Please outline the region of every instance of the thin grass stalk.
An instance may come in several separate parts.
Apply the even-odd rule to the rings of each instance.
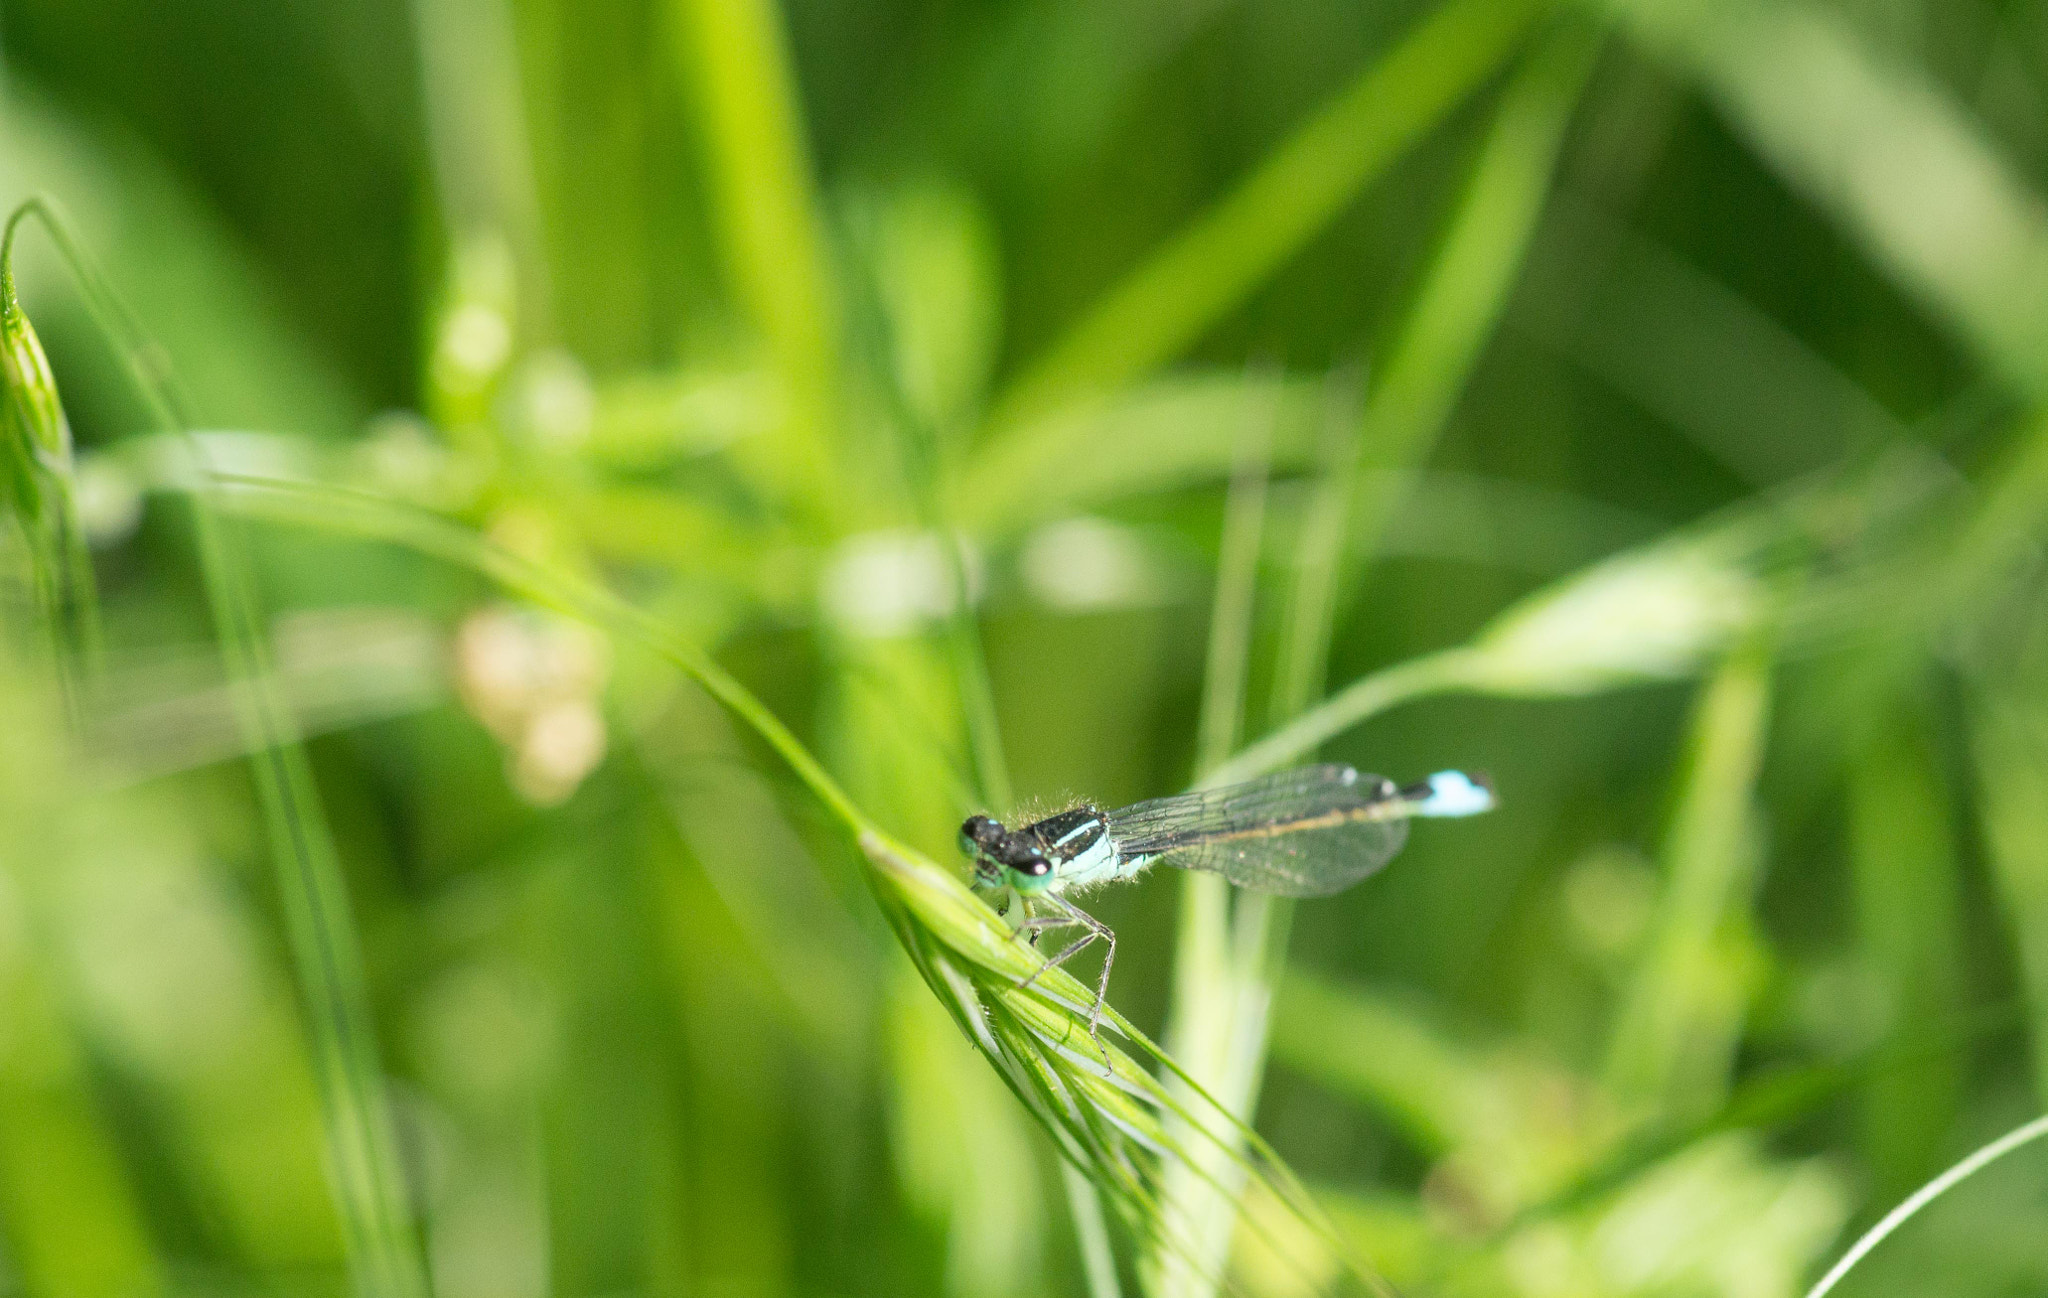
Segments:
[[[1752,799],[1765,745],[1769,708],[1772,645],[1761,639],[1737,649],[1700,692],[1683,785],[1663,849],[1667,878],[1658,914],[1612,1028],[1604,1069],[1608,1089],[1639,1114],[1699,1112],[1714,1107],[1727,1075],[1739,1025],[1727,1020],[1728,1008],[1717,1004],[1711,974],[1716,938],[1731,916],[1746,907],[1756,877],[1757,855]]]
[[[1339,376],[1328,382],[1328,408],[1318,477],[1298,548],[1275,686],[1274,714],[1288,717],[1307,705],[1320,687],[1334,622],[1338,567],[1344,552],[1360,444],[1354,382]],[[1255,1109],[1263,1071],[1272,996],[1284,954],[1293,905],[1284,899],[1248,894],[1236,898],[1222,976],[1211,989],[1214,997],[1189,1007],[1188,1015],[1220,1023],[1222,1035],[1214,1073],[1195,1077],[1230,1110],[1248,1120]],[[1204,1266],[1189,1269],[1162,1258],[1161,1294],[1211,1294],[1229,1254],[1236,1199],[1243,1182],[1225,1167],[1214,1169],[1209,1186],[1167,1184],[1185,1193],[1169,1207],[1186,1215],[1205,1250]]]
[[[1032,366],[997,404],[991,423],[1001,427],[1042,413],[1077,395],[1114,388],[1173,358],[1229,313],[1423,136],[1506,62],[1542,9],[1527,0],[1453,0],[1434,12],[1270,153],[1261,165],[1110,290]]]
[[[784,384],[789,410],[781,428],[757,453],[744,444],[736,450],[759,473],[791,495],[798,511],[829,521],[841,511],[836,489],[840,314],[804,130],[802,105],[775,0],[669,0],[681,76],[696,99],[712,181],[713,212],[729,286],[763,334],[768,354]]]
[[[326,1123],[330,1159],[356,1289],[373,1298],[424,1298],[429,1289],[397,1155],[358,934],[350,910],[345,880],[294,720],[280,696],[242,542],[216,510],[212,472],[202,466],[201,485],[191,498],[205,580],[235,699],[279,873],[279,889],[308,1016]]]
[[[1914,1192],[1865,1233],[1807,1293],[1805,1298],[1825,1298],[1868,1253],[1934,1200],[1994,1162],[2030,1143],[2048,1136],[2048,1115],[2029,1122],[1976,1150]]]
[[[1506,309],[1545,211],[1569,125],[1602,47],[1599,32],[1569,19],[1534,47],[1506,87],[1424,280],[1382,365],[1378,366],[1365,410],[1364,457],[1381,489],[1360,489],[1359,512],[1353,523],[1362,569],[1369,564],[1403,498],[1404,472],[1426,465]]]
[[[1398,705],[1435,695],[1483,688],[1484,655],[1462,645],[1411,659],[1353,682],[1323,704],[1233,755],[1230,760],[1211,771],[1202,782],[1205,787],[1219,787],[1275,771],[1314,752],[1322,743]]]
[[[1890,698],[1870,698],[1846,765],[1851,897],[1859,964],[1894,1016],[1891,1037],[1908,1050],[1942,1036],[1942,1026],[1967,1012],[1968,1000],[1959,975],[1965,937],[1954,814],[1923,701],[1908,686]],[[1920,1049],[1921,1063],[1874,1079],[1859,1095],[1860,1145],[1875,1194],[1888,1198],[1906,1192],[1939,1166],[1945,1137],[1958,1117],[1964,1082],[1959,1058]]]
[[[166,432],[184,436],[194,458],[191,501],[201,554],[201,572],[227,664],[266,822],[316,1059],[330,1163],[354,1286],[371,1298],[420,1298],[428,1292],[425,1267],[407,1204],[372,1027],[358,936],[348,912],[345,885],[294,724],[277,691],[265,632],[256,611],[243,552],[212,510],[217,483],[188,431],[193,425],[169,376],[153,371],[143,333],[48,199],[17,211],[16,220],[32,210],[50,227],[95,317]]]
[[[1084,1276],[1091,1298],[1121,1298],[1122,1291],[1101,1198],[1094,1184],[1076,1161],[1063,1157],[1060,1161],[1061,1177],[1076,1235],[1076,1243],[1083,1264]]]
[[[9,1249],[21,1283],[38,1292],[152,1294],[163,1289],[162,1267],[113,1132],[94,1102],[90,1061],[56,983],[37,962],[52,957],[46,888],[65,877],[69,771],[49,769],[49,753],[84,743],[90,732],[87,696],[101,669],[97,591],[77,514],[72,443],[61,399],[36,332],[20,305],[14,269],[15,236],[29,217],[40,218],[62,246],[66,237],[42,199],[31,199],[12,212],[0,237],[0,439],[0,453],[18,474],[12,504],[28,547],[30,577],[57,684],[64,725],[56,730],[0,645],[0,709],[5,711],[14,767],[0,775],[0,861],[16,866],[17,878],[0,880],[13,905],[0,934],[0,1002],[10,1029],[0,1047],[0,1107],[5,1109],[4,1140],[0,1140],[0,1197],[10,1221]]]
[[[967,537],[952,527],[939,497],[938,434],[904,392],[894,359],[890,322],[871,281],[861,280],[854,322],[858,333],[868,342],[867,357],[904,444],[905,456],[924,528],[940,544],[952,597],[946,621],[945,640],[966,734],[977,796],[985,807],[1008,809],[1014,805],[1014,794],[983,644],[973,606],[973,595],[965,551]],[[1121,1287],[1100,1194],[1074,1158],[1061,1158],[1061,1179],[1090,1298],[1121,1298]]]
[[[1430,273],[1367,412],[1331,422],[1344,433],[1325,447],[1323,469],[1304,529],[1274,699],[1273,716],[1296,719],[1322,692],[1340,585],[1339,576],[1360,485],[1359,461],[1367,446],[1377,468],[1417,464],[1433,445],[1504,305],[1543,206],[1568,119],[1592,65],[1597,44],[1586,32],[1572,27],[1544,44],[1510,85]],[[1239,1114],[1250,1114],[1262,1076],[1271,1001],[1284,956],[1292,903],[1250,895],[1238,900],[1226,978],[1207,990],[1217,994],[1190,1014],[1227,1023],[1223,1068],[1200,1079]],[[1198,1202],[1190,1211],[1219,1264],[1228,1252],[1228,1204]],[[1161,1292],[1201,1294],[1205,1288],[1168,1264]],[[1367,548],[1374,544],[1392,501],[1380,499],[1369,512]],[[1244,776],[1227,763],[1206,773],[1205,785]],[[1422,688],[1435,684],[1425,673],[1411,673]],[[1313,752],[1312,742],[1289,753],[1289,758]]]
[[[1953,94],[1928,71],[1887,54],[1862,35],[1848,18],[1819,3],[1669,4],[1656,0],[1602,0],[1639,41],[1692,77],[1763,160],[1824,211],[1889,275],[1975,353],[1982,364],[2037,403],[2048,399],[2048,207]]]
[[[1198,727],[1197,772],[1202,774],[1225,759],[1241,736],[1270,465],[1271,419],[1248,420],[1238,447],[1225,509]],[[1190,870],[1181,877],[1181,910],[1175,957],[1170,1046],[1193,1076],[1213,1079],[1225,1073],[1231,1032],[1228,1016],[1210,1011],[1229,1004],[1229,884],[1220,877]],[[1190,1174],[1170,1170],[1161,1189],[1168,1211],[1200,1234],[1192,1210],[1201,1205],[1200,1183]],[[1199,1286],[1201,1271],[1170,1255],[1148,1259],[1162,1290]]]
[[[2048,745],[2032,725],[2021,691],[2002,683],[1980,683],[1971,698],[1968,716],[1975,791],[1992,878],[2008,925],[2027,1011],[2025,1017],[2034,1095],[2048,1106]]]
[[[543,227],[512,15],[506,0],[410,0],[412,24],[420,72],[419,89],[433,182],[445,236],[457,256],[487,240],[503,239],[509,245],[519,291],[519,311],[530,336],[546,337],[550,292],[542,239]]]
[[[1542,212],[1567,125],[1598,53],[1597,37],[1575,24],[1547,39],[1509,85],[1426,280],[1367,400],[1363,456],[1372,469],[1412,467],[1433,447],[1487,339],[1501,316]],[[1325,740],[1406,697],[1460,687],[1474,662],[1454,650],[1413,661],[1355,684],[1313,712],[1298,716],[1300,706],[1279,714],[1291,718],[1281,729],[1207,774],[1211,787],[1263,773],[1311,752]],[[1366,552],[1376,545],[1381,527],[1397,502],[1378,492],[1362,521]]]

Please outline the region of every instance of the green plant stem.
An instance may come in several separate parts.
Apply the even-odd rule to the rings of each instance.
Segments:
[[[1070,1159],[1061,1159],[1061,1175],[1075,1227],[1077,1244],[1082,1260],[1089,1293],[1094,1298],[1122,1298],[1113,1251],[1100,1196],[1089,1177]]]
[[[1307,755],[1329,739],[1397,705],[1431,695],[1483,688],[1482,654],[1466,647],[1455,647],[1405,661],[1354,682],[1312,710],[1234,755],[1199,781],[1199,787],[1212,788],[1238,782],[1279,769]]]
[[[356,932],[349,916],[345,885],[295,728],[278,694],[241,547],[223,528],[213,508],[218,484],[189,430],[193,423],[167,376],[152,369],[142,331],[49,200],[33,200],[15,218],[33,210],[53,233],[97,320],[165,430],[185,437],[195,481],[191,500],[200,546],[202,575],[235,692],[237,713],[253,758],[253,775],[267,823],[314,1048],[338,1207],[355,1283],[373,1298],[419,1298],[429,1290],[399,1171]]]
[[[1381,488],[1359,490],[1359,508],[1351,523],[1358,551],[1369,558],[1378,549],[1407,489],[1401,471],[1419,470],[1429,460],[1508,304],[1547,205],[1566,133],[1601,48],[1600,33],[1570,20],[1537,44],[1506,86],[1492,126],[1481,145],[1420,289],[1374,379],[1363,414],[1362,457]]]
[[[331,528],[345,514],[351,531],[396,542],[482,573],[516,595],[572,612],[596,625],[626,634],[654,649],[732,713],[770,747],[828,812],[855,837],[876,827],[771,710],[699,648],[677,639],[656,619],[600,587],[529,562],[484,542],[458,525],[372,495],[329,486],[291,482],[248,475],[222,474],[218,480],[260,511],[283,520]]]
[[[2032,1142],[2048,1136],[2048,1115],[2035,1119],[1978,1149],[1917,1190],[1866,1232],[1806,1294],[1806,1298],[1824,1298],[1863,1257],[1931,1202],[1990,1164]]]
[[[1616,15],[1638,41],[1692,75],[1762,159],[1837,221],[1871,258],[1973,348],[1985,366],[2035,402],[2048,399],[2048,219],[2039,196],[1983,135],[1969,112],[1923,69],[1882,55],[1854,30],[1850,20],[1821,5],[1801,3],[1674,4],[1658,0],[1606,0],[1598,6]]]
[[[1526,0],[1454,0],[1440,8],[1265,158],[1258,168],[1116,286],[1029,370],[999,403],[991,423],[999,426],[1041,413],[1078,394],[1115,387],[1172,358],[1202,335],[1323,228],[1350,200],[1505,62],[1542,8]]]
[[[2013,684],[1984,682],[1974,693],[1968,715],[1977,802],[1993,879],[2010,924],[2020,980],[2030,1011],[2027,1020],[2034,1095],[2048,1105],[2048,744],[2043,744],[2024,690]]]
[[[1198,733],[1197,771],[1204,771],[1225,759],[1241,734],[1270,462],[1271,420],[1253,419],[1241,436],[1225,508]],[[1229,978],[1229,885],[1221,877],[1188,871],[1181,880],[1181,912],[1175,955],[1170,1047],[1193,1077],[1212,1081],[1227,1072],[1231,1027],[1228,1014],[1210,1012],[1233,1001]],[[1174,1169],[1165,1178],[1161,1199],[1171,1220],[1197,1240],[1206,1240],[1201,1214],[1208,1197],[1204,1178]],[[1158,1288],[1165,1291],[1203,1284],[1205,1261],[1214,1270],[1214,1248],[1208,1257],[1189,1260],[1160,1249],[1150,1261]],[[1211,1166],[1202,1170],[1214,1179],[1224,1170]]]
[[[1295,571],[1275,688],[1274,714],[1286,717],[1302,709],[1322,685],[1334,618],[1337,580],[1356,481],[1361,424],[1357,417],[1355,383],[1338,376],[1326,384],[1325,428],[1318,479],[1295,555]],[[1273,993],[1283,960],[1293,906],[1287,900],[1252,894],[1237,897],[1220,978],[1209,979],[1209,997],[1186,1006],[1188,1016],[1219,1024],[1213,1056],[1202,1061],[1214,1070],[1193,1075],[1232,1111],[1249,1120],[1261,1088]],[[1230,1251],[1232,1222],[1242,1181],[1226,1166],[1213,1171],[1211,1186],[1167,1182],[1168,1193],[1182,1192],[1176,1207],[1189,1219],[1200,1248],[1199,1266],[1162,1265],[1162,1293],[1213,1294]]]
[[[713,185],[715,214],[728,284],[761,330],[791,406],[783,426],[757,453],[744,446],[737,449],[760,473],[792,495],[798,508],[828,520],[840,513],[835,479],[840,327],[827,247],[804,137],[802,107],[774,0],[669,0],[683,80],[695,91]]]
[[[1770,698],[1771,644],[1763,640],[1737,648],[1701,691],[1694,719],[1692,745],[1681,794],[1665,840],[1666,884],[1659,911],[1611,1033],[1605,1072],[1609,1088],[1626,1103],[1647,1111],[1688,1113],[1711,1109],[1720,1097],[1711,1090],[1724,1085],[1740,1024],[1714,976],[1716,938],[1730,917],[1746,908],[1758,866],[1751,797],[1764,750]]]

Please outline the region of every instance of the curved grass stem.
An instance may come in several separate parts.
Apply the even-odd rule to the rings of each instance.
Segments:
[[[1978,1149],[1914,1192],[1865,1233],[1807,1293],[1805,1298],[1823,1298],[1837,1286],[1841,1279],[1873,1249],[1934,1200],[1992,1163],[2032,1142],[2048,1136],[2048,1114],[2031,1121]]]

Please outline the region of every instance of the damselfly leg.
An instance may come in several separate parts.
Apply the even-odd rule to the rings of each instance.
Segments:
[[[1054,908],[1053,913],[1026,917],[1018,927],[1019,935],[1028,934],[1033,942],[1044,932],[1076,927],[1087,929],[1085,934],[1047,959],[1045,963],[1020,984],[1020,990],[1028,988],[1047,972],[1062,965],[1072,957],[1099,939],[1106,944],[1106,952],[1089,1018],[1090,1035],[1099,1037],[1099,1023],[1106,1001],[1106,992],[1116,952],[1116,936],[1108,925],[1060,897],[1047,895],[1039,901]]]

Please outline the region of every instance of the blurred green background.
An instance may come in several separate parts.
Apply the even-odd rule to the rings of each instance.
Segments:
[[[3,0],[0,200],[53,194],[152,344],[124,357],[41,229],[21,228],[15,266],[79,449],[55,474],[60,513],[12,503],[0,774],[0,1294],[594,1295],[1301,1293],[1341,1284],[1321,1244],[1256,1191],[1232,1260],[1193,1276],[1112,1212],[1117,1276],[1096,1273],[1052,1144],[911,972],[850,848],[765,749],[638,642],[520,602],[429,554],[344,534],[351,491],[445,518],[538,565],[611,588],[754,688],[881,825],[946,864],[967,811],[1162,795],[1359,679],[1397,687],[1320,751],[1405,780],[1449,765],[1490,772],[1503,805],[1482,820],[1424,825],[1385,874],[1287,917],[1157,876],[1094,899],[1123,940],[1110,999],[1248,1111],[1356,1247],[1413,1294],[1791,1296],[1903,1194],[2048,1104],[2048,7],[2022,0],[1452,0],[1439,4],[1185,0],[351,0]],[[2048,1157],[2036,1147],[1968,1182],[1877,1250],[1837,1292],[2009,1295],[2048,1289]],[[232,508],[225,551],[195,531],[177,443],[131,377],[171,376],[214,469],[331,488],[288,520]],[[230,674],[257,669],[303,730],[311,827],[267,814]],[[38,590],[50,517],[72,517],[91,548],[104,653],[48,642]],[[247,558],[255,612],[221,644],[206,597]],[[67,720],[64,658],[85,680]]]

